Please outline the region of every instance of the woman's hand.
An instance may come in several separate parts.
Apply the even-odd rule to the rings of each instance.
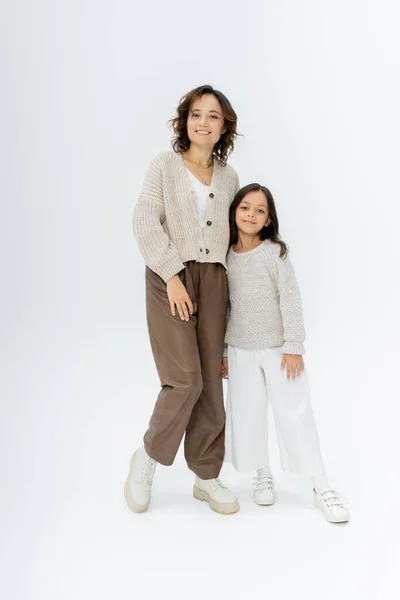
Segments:
[[[303,359],[301,355],[284,354],[281,364],[281,369],[284,369],[286,365],[287,373],[287,379],[294,379],[299,376],[304,369],[304,363]]]
[[[181,319],[182,320],[189,321],[189,315],[193,315],[193,305],[185,287],[177,274],[167,281],[167,292],[170,304],[171,312],[174,317],[176,314],[176,308]]]
[[[224,379],[228,379],[228,357],[223,357],[222,360],[222,378]]]

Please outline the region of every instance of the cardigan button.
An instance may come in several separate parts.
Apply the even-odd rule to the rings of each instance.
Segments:
[[[204,249],[200,248],[200,252],[204,251],[202,250]]]
[[[206,254],[209,254],[209,249],[206,249]]]
[[[212,193],[210,193],[209,196],[211,199],[214,198],[214,194]]]
[[[210,226],[212,225],[212,222],[211,221],[207,221],[207,225]]]

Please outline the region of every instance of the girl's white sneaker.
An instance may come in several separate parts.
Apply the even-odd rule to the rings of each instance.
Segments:
[[[269,505],[273,505],[275,502],[275,494],[273,477],[269,469],[258,469],[256,475],[253,480],[253,497],[256,504],[265,506]]]
[[[157,462],[149,456],[142,446],[133,455],[131,459],[129,473],[125,485],[124,492],[126,501],[131,510],[138,513],[145,512],[149,505],[151,497],[151,490],[152,482]]]
[[[237,499],[233,492],[228,489],[218,478],[213,479],[203,480],[196,476],[193,491],[193,495],[196,499],[208,502],[212,510],[221,514],[229,514],[237,512],[239,509],[239,504]]]
[[[344,502],[336,491],[329,489],[318,492],[314,491],[314,505],[322,511],[327,521],[334,523],[341,523],[348,522],[350,517],[348,510],[344,507]]]

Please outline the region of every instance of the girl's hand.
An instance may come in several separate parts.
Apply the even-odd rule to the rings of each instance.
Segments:
[[[228,379],[228,357],[223,357],[222,360],[222,378],[224,379]]]
[[[299,376],[304,369],[304,363],[303,359],[301,355],[284,354],[281,364],[281,369],[287,368],[287,379],[294,379]]]
[[[167,281],[167,292],[170,304],[171,312],[174,317],[176,313],[177,308],[181,320],[189,321],[189,314],[193,315],[193,305],[185,287],[178,275],[176,275]]]

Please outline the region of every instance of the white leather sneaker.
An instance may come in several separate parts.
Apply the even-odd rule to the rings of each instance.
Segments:
[[[212,510],[221,514],[229,514],[237,512],[239,509],[239,504],[235,495],[217,478],[216,479],[202,480],[196,476],[193,491],[193,496],[199,500],[208,502]]]
[[[258,469],[256,475],[253,480],[253,489],[254,487],[253,497],[256,504],[265,506],[274,504],[276,499],[275,494],[273,477],[269,469]]]
[[[142,446],[133,455],[131,459],[129,473],[125,485],[124,491],[126,501],[131,510],[138,513],[145,512],[149,505],[151,497],[151,489],[154,472],[157,464],[155,460],[148,455]]]
[[[345,508],[344,503],[336,491],[328,489],[317,492],[314,489],[314,505],[322,511],[327,521],[334,523],[339,523],[348,522],[350,517],[348,510]]]

